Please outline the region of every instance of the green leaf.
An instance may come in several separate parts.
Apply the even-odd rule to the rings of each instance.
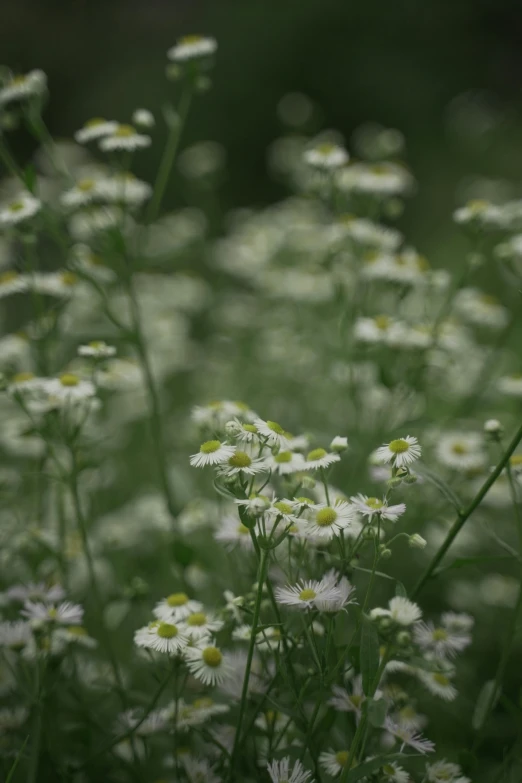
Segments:
[[[358,765],[348,773],[348,783],[354,783],[362,778],[367,777],[376,772],[382,767],[394,761],[399,762],[403,760],[412,758],[418,755],[409,755],[398,753],[396,754],[389,754],[377,756],[368,761]]]
[[[374,624],[366,618],[363,618],[360,649],[360,668],[362,676],[363,691],[366,695],[370,692],[371,686],[379,668],[380,657],[379,650],[379,641],[377,631]]]
[[[36,175],[36,171],[35,167],[31,164],[26,166],[23,176],[26,188],[31,194],[35,193],[37,179]]]
[[[371,725],[377,728],[382,727],[387,713],[387,705],[385,699],[375,699],[369,698],[367,701],[367,711],[368,719]]]
[[[499,690],[494,694],[496,684],[494,680],[489,680],[484,685],[481,690],[477,700],[472,720],[472,726],[477,732],[483,725],[489,712],[496,704],[500,694]]]
[[[225,487],[214,479],[213,484],[214,488],[217,493],[229,500],[235,500],[235,496]]]

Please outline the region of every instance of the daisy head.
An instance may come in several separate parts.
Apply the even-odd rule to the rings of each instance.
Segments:
[[[208,465],[217,465],[225,462],[236,452],[233,446],[223,443],[218,440],[210,440],[201,444],[199,452],[190,457],[190,465],[194,467],[204,467]]]
[[[389,601],[389,609],[390,617],[393,621],[402,626],[409,626],[421,619],[422,613],[417,604],[402,596],[396,596]]]
[[[375,515],[379,515],[382,519],[386,519],[394,522],[405,512],[406,508],[405,504],[388,505],[385,499],[382,500],[376,497],[370,497],[360,493],[356,496],[351,498],[351,501],[358,511],[371,519]]]
[[[306,512],[306,524],[304,528],[304,535],[315,538],[330,539],[335,535],[341,533],[355,521],[357,516],[354,506],[346,501],[341,500],[331,505],[324,503],[316,504]]]
[[[133,151],[151,146],[151,137],[140,133],[131,125],[123,124],[118,124],[116,128],[112,133],[103,136],[99,142],[99,149],[105,152],[116,151]]]
[[[265,470],[265,460],[252,457],[246,452],[239,449],[233,449],[232,454],[224,461],[220,463],[219,468],[220,474],[230,478],[240,475],[254,475]]]
[[[319,762],[326,772],[330,775],[334,777],[339,775],[346,769],[350,755],[348,750],[342,750],[338,751],[331,750],[320,753]]]
[[[172,655],[178,654],[188,645],[188,638],[184,631],[183,627],[172,622],[156,621],[145,627],[140,629],[135,633],[134,640],[137,646],[155,651]]]
[[[324,448],[318,448],[309,452],[306,457],[305,464],[303,468],[305,470],[315,470],[328,467],[341,460],[338,453],[333,452],[329,453]]]
[[[403,438],[399,438],[391,441],[383,446],[377,449],[376,455],[379,460],[384,463],[392,463],[394,467],[402,467],[407,466],[417,460],[421,455],[421,448],[416,438],[408,435]]]
[[[271,447],[276,446],[280,449],[284,450],[289,448],[289,440],[291,437],[278,422],[270,420],[263,420],[260,418],[256,418],[253,423],[256,427],[260,436],[265,440],[267,445]]]
[[[289,475],[300,471],[304,469],[305,461],[303,455],[297,452],[293,452],[289,450],[279,451],[276,455],[269,456],[266,460],[267,468],[271,470],[274,474],[281,475]]]
[[[179,39],[175,45],[168,50],[167,57],[174,62],[180,64],[212,56],[217,50],[217,42],[214,38],[197,35],[188,35]]]
[[[204,639],[196,646],[187,648],[184,655],[187,666],[194,677],[202,682],[206,685],[211,685],[220,684],[232,674],[232,668],[226,654],[221,651],[214,643],[212,639]]]
[[[390,717],[386,717],[384,725],[385,729],[401,743],[401,749],[406,746],[410,747],[420,753],[424,754],[435,750],[435,746],[433,742],[423,738],[420,734],[415,732],[400,725]]]
[[[203,608],[201,602],[189,598],[187,594],[183,592],[177,592],[169,595],[157,604],[153,611],[154,616],[162,620],[169,622],[180,622],[184,620],[192,614],[201,612]]]
[[[339,589],[328,580],[324,579],[320,581],[314,580],[299,581],[295,586],[288,586],[281,588],[277,588],[275,592],[277,601],[292,608],[303,610],[313,609],[317,609],[321,610],[333,602],[339,601],[341,595]]]
[[[289,757],[285,757],[279,761],[273,761],[267,764],[267,770],[272,782],[273,783],[312,783],[311,779],[311,773],[304,769],[300,761],[296,761],[292,766]]]
[[[212,613],[202,611],[198,611],[192,613],[185,618],[185,631],[192,641],[197,641],[207,636],[217,633],[223,626],[223,622]]]

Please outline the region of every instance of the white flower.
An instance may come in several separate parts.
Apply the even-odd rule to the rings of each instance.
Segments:
[[[37,583],[30,582],[24,585],[15,585],[9,588],[6,592],[7,597],[13,601],[26,602],[24,601],[29,600],[46,603],[55,603],[62,600],[65,596],[65,592],[60,585],[54,585],[47,587],[43,582]]]
[[[214,538],[221,543],[228,549],[233,549],[237,546],[244,549],[249,550],[253,549],[253,544],[249,529],[242,523],[235,514],[227,514],[221,519],[219,528],[214,534]]]
[[[167,57],[174,62],[181,63],[191,60],[210,56],[217,51],[217,42],[215,39],[198,35],[188,35],[178,40],[175,46],[171,47],[167,53]]]
[[[267,770],[270,776],[272,783],[313,783],[310,772],[304,769],[300,761],[296,761],[290,769],[290,757],[285,757],[279,761],[273,761],[267,764]]]
[[[171,622],[157,621],[136,631],[134,637],[135,644],[140,647],[171,655],[175,655],[188,645],[188,639],[183,626],[177,625]]]
[[[356,676],[353,681],[352,691],[350,693],[344,688],[337,685],[332,686],[333,696],[326,702],[337,711],[342,712],[354,712],[358,721],[360,719],[362,711],[362,705],[365,700],[365,697],[362,686],[362,676]]]
[[[133,123],[139,127],[144,128],[150,128],[154,127],[155,123],[155,119],[153,114],[147,109],[140,108],[134,111],[132,118]]]
[[[328,751],[323,751],[319,756],[319,762],[328,774],[332,776],[337,776],[344,770],[348,762],[349,756],[349,751],[345,750],[339,751],[330,750]]]
[[[96,359],[112,357],[116,354],[116,348],[107,344],[102,341],[93,341],[87,344],[79,346],[78,350],[78,354],[83,357],[95,358]]]
[[[265,512],[274,518],[274,522],[278,517],[283,521],[285,525],[290,524],[296,524],[300,521],[295,512],[295,507],[292,500],[286,499],[279,500],[274,500]]]
[[[222,653],[220,649],[215,646],[210,639],[202,641],[199,645],[187,648],[184,654],[187,666],[194,677],[202,682],[206,685],[211,685],[220,684],[232,674],[232,667],[226,655]]]
[[[323,142],[312,147],[305,151],[304,155],[304,159],[307,164],[315,168],[325,170],[331,170],[339,168],[345,165],[349,161],[349,156],[346,150],[339,145],[329,142]]]
[[[80,605],[69,602],[63,602],[57,605],[49,605],[44,603],[27,600],[24,604],[24,608],[21,612],[22,615],[32,622],[41,623],[52,623],[68,625],[81,625],[84,611]]]
[[[328,467],[336,462],[340,461],[340,456],[336,453],[328,453],[324,448],[318,448],[311,451],[307,454],[305,463],[304,470],[314,470]]]
[[[289,440],[291,437],[277,422],[269,420],[265,421],[259,418],[255,418],[253,422],[257,429],[260,436],[263,436],[268,446],[276,446],[280,449],[289,449]]]
[[[337,436],[333,438],[333,439],[330,445],[330,449],[334,452],[343,452],[348,449],[348,438],[343,436]]]
[[[421,619],[422,613],[418,605],[406,598],[401,596],[396,596],[390,600],[388,609],[378,608],[371,610],[370,614],[370,618],[375,620],[382,617],[389,618],[394,622],[402,626],[409,626]]]
[[[0,623],[0,647],[8,648],[14,651],[20,651],[24,649],[32,639],[32,630],[30,622],[20,621],[6,622]]]
[[[373,195],[377,197],[389,197],[406,193],[412,189],[414,182],[412,175],[402,165],[386,162],[378,163],[354,163],[340,171],[337,176],[336,183],[340,190],[347,192],[356,191]]]
[[[243,422],[237,417],[226,423],[225,428],[226,433],[240,443],[248,443],[250,444],[259,442],[258,431],[255,425],[247,422]]]
[[[234,449],[233,453],[227,460],[219,463],[219,473],[227,477],[237,476],[238,474],[249,475],[254,475],[265,470],[265,460],[253,458],[244,451],[238,449]]]
[[[333,586],[330,580],[322,579],[321,581],[313,580],[302,580],[294,586],[288,586],[281,588],[276,588],[275,592],[276,598],[279,603],[283,604],[303,610],[315,608],[321,610],[328,606],[332,603],[340,600],[341,594],[339,588]]]
[[[335,535],[340,534],[346,529],[350,527],[353,522],[357,520],[357,515],[354,506],[348,502],[343,500],[338,500],[332,505],[320,503],[315,505],[305,512],[306,524],[303,531],[303,535],[329,540]]]
[[[21,193],[17,197],[6,204],[0,205],[0,226],[6,227],[18,224],[29,219],[39,212],[41,208],[41,201],[29,194]]]
[[[452,682],[449,676],[449,672],[431,672],[420,669],[416,672],[418,678],[432,694],[438,696],[444,700],[450,702],[454,700],[457,695],[457,691]]]
[[[392,329],[396,327],[397,323],[394,319],[386,315],[383,314],[372,317],[360,317],[355,321],[354,328],[354,336],[357,341],[365,343],[377,344],[388,343]]]
[[[407,772],[395,762],[391,762],[384,765],[381,769],[382,779],[382,783],[408,783],[411,779],[409,773]]]
[[[109,135],[105,135],[99,142],[99,147],[102,151],[107,152],[116,150],[133,151],[151,146],[151,139],[148,135],[139,134],[133,126],[124,124],[119,124],[115,130]]]
[[[420,753],[434,752],[435,748],[434,743],[424,738],[419,734],[400,725],[389,716],[385,720],[384,726],[389,733],[401,741],[401,751],[406,746],[410,747]]]
[[[452,631],[443,625],[436,627],[432,621],[426,623],[422,622],[417,624],[414,629],[414,637],[416,642],[422,649],[430,651],[440,657],[448,656],[452,657],[467,647],[471,642],[471,636],[466,633]]]
[[[436,456],[439,462],[449,468],[459,471],[470,471],[479,470],[485,466],[486,459],[486,455],[484,451],[484,444],[482,435],[478,433],[469,433],[454,432],[441,435],[436,445]]]
[[[201,612],[203,608],[203,604],[196,600],[188,598],[187,593],[179,592],[177,593],[172,593],[161,601],[157,603],[153,611],[154,616],[165,622],[171,622],[178,623],[184,620],[192,614]]]
[[[27,277],[13,270],[7,270],[7,271],[0,273],[0,299],[10,295],[23,292],[27,290]]]
[[[512,397],[522,397],[522,373],[512,373],[514,374],[503,376],[497,380],[497,388],[500,393]]]
[[[109,121],[102,118],[93,118],[86,123],[81,129],[74,134],[74,138],[78,143],[83,144],[112,134],[118,129],[118,123],[115,121]]]
[[[462,613],[446,612],[441,615],[442,625],[451,633],[460,633],[466,636],[469,634],[474,625],[474,618],[468,614]]]
[[[72,373],[65,373],[55,379],[50,379],[43,385],[43,389],[46,393],[51,401],[61,404],[69,404],[89,399],[95,396],[96,390],[92,382],[82,380],[76,375]]]
[[[75,208],[87,205],[100,198],[99,181],[93,178],[85,178],[80,180],[71,188],[61,195],[61,203],[66,207]]]
[[[184,621],[185,625],[185,630],[191,641],[196,641],[205,637],[219,632],[223,626],[223,622],[212,613],[200,611],[196,611],[187,616]]]
[[[21,727],[27,720],[29,716],[29,708],[23,707],[19,707],[9,708],[5,707],[0,709],[0,734],[11,731],[15,731]]]
[[[300,471],[304,469],[305,461],[303,455],[297,452],[287,451],[281,451],[275,455],[268,456],[265,461],[267,469],[273,471],[271,472],[277,475],[289,475]]]
[[[462,776],[462,772],[460,766],[456,764],[448,762],[445,760],[440,760],[440,761],[426,765],[426,776],[428,783],[472,783],[469,778]]]
[[[264,495],[258,495],[254,494],[246,499],[236,499],[234,502],[238,505],[244,507],[251,516],[259,516],[265,513],[270,505],[270,501],[268,497]]]
[[[385,500],[380,500],[375,497],[369,497],[360,493],[356,497],[351,497],[351,501],[358,511],[371,519],[375,515],[379,515],[383,518],[394,522],[406,511],[406,505],[403,503],[389,506]]]
[[[348,603],[353,603],[355,599],[350,600],[355,588],[344,575],[334,569],[332,569],[324,575],[323,579],[330,582],[330,584],[338,590],[340,594],[339,599],[331,601],[321,607],[323,611],[333,612],[342,610]]]
[[[408,435],[403,438],[396,439],[377,449],[376,456],[381,462],[386,463],[392,462],[395,467],[402,467],[411,464],[421,456],[421,448],[416,438]]]
[[[468,224],[473,222],[484,227],[504,227],[507,222],[507,215],[498,205],[491,204],[488,200],[477,199],[468,202],[464,207],[460,207],[453,213],[453,217],[456,223],[463,225]]]
[[[98,185],[97,189],[100,197],[109,202],[120,204],[126,204],[131,207],[135,207],[140,205],[152,195],[152,187],[148,183],[136,178],[131,172],[124,172],[103,180]]]
[[[45,92],[47,84],[47,78],[45,74],[42,70],[36,69],[24,75],[16,75],[11,77],[0,90],[0,107],[15,101],[42,95]]]
[[[469,323],[479,327],[483,326],[495,329],[501,329],[507,325],[509,318],[509,311],[493,296],[474,288],[464,288],[459,291],[455,297],[454,302],[454,306],[457,313]]]
[[[191,456],[190,461],[191,466],[196,467],[204,467],[208,465],[215,465],[226,462],[229,458],[233,456],[235,452],[235,447],[216,440],[206,441],[201,445],[199,453]]]
[[[180,753],[180,759],[189,783],[222,783],[223,778],[216,774],[210,764],[206,759],[196,759],[186,753]]]

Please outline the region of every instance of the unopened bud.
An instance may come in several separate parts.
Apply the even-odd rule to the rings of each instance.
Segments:
[[[407,645],[411,642],[411,636],[409,632],[405,631],[400,631],[396,636],[396,642],[399,646],[403,647]]]
[[[488,419],[484,424],[484,432],[489,435],[495,438],[495,439],[502,435],[504,431],[502,424],[496,419]]]
[[[331,442],[330,447],[331,450],[338,453],[342,453],[348,449],[348,438],[341,436],[335,436]]]
[[[389,559],[392,555],[392,551],[388,548],[384,546],[382,546],[379,551],[379,555],[381,559]]]
[[[427,541],[423,537],[418,534],[411,534],[408,539],[408,544],[411,548],[418,549],[423,549],[427,546]]]

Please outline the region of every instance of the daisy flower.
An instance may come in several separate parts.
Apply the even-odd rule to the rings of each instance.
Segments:
[[[213,769],[208,760],[204,759],[196,759],[185,752],[179,756],[189,783],[222,783],[223,778],[216,774]]]
[[[421,448],[416,438],[408,435],[406,437],[393,440],[387,444],[377,449],[376,455],[379,460],[384,463],[392,462],[395,467],[403,467],[411,464],[421,456]]]
[[[156,621],[136,631],[134,637],[135,644],[140,647],[171,655],[177,654],[188,645],[188,638],[184,631],[183,626],[176,625],[172,622]]]
[[[75,140],[80,144],[84,144],[90,141],[96,140],[112,134],[117,130],[119,124],[115,121],[109,121],[103,118],[92,118],[79,130],[74,135]]]
[[[225,429],[226,433],[240,443],[245,443],[256,444],[259,440],[259,435],[257,427],[253,424],[242,421],[236,417],[225,424]]]
[[[64,373],[57,378],[48,380],[42,387],[52,401],[59,403],[66,403],[79,402],[94,397],[96,393],[95,387],[92,382],[82,380],[76,375],[72,373]]]
[[[232,672],[232,668],[227,656],[222,653],[220,649],[215,646],[210,639],[206,639],[197,645],[198,646],[186,648],[184,655],[188,668],[195,678],[207,685],[221,684]]]
[[[500,377],[497,382],[497,388],[500,393],[512,397],[522,397],[522,373],[515,373]]]
[[[395,762],[385,764],[381,769],[382,779],[382,783],[408,783],[411,779],[409,773],[407,772]]]
[[[419,669],[417,672],[417,677],[432,694],[441,698],[445,701],[451,702],[457,697],[457,691],[447,673],[441,672],[431,672]]]
[[[357,721],[360,719],[362,711],[362,705],[365,700],[365,697],[362,686],[362,676],[356,676],[353,681],[352,691],[348,692],[345,688],[337,685],[332,686],[333,696],[326,702],[337,711],[342,712],[352,712],[355,714]]]
[[[334,569],[332,569],[326,573],[323,578],[331,583],[331,585],[338,589],[340,594],[339,599],[328,603],[328,604],[323,607],[323,611],[339,611],[348,604],[355,602],[350,599],[355,590],[354,586],[349,581],[346,577],[342,575]]]
[[[0,226],[6,227],[16,225],[31,218],[39,212],[41,208],[41,201],[29,194],[22,193],[8,203],[0,206]]]
[[[216,465],[225,462],[235,454],[235,447],[221,442],[217,440],[211,440],[201,444],[199,452],[190,457],[190,465],[194,467],[204,467],[207,465]]]
[[[197,35],[189,35],[181,38],[177,41],[176,45],[170,48],[167,53],[167,57],[171,60],[177,63],[184,63],[188,61],[211,56],[217,51],[217,42],[214,38]]]
[[[349,498],[358,511],[371,519],[375,515],[379,515],[384,519],[395,522],[406,510],[406,505],[403,503],[389,506],[385,500],[381,500],[375,497],[370,497],[359,493],[357,496]]]
[[[329,580],[324,579],[320,581],[314,580],[300,581],[294,586],[288,586],[281,588],[277,588],[275,592],[277,601],[282,604],[304,610],[315,608],[321,610],[332,602],[340,600],[340,591],[337,587],[333,586]]]
[[[451,633],[468,635],[471,631],[474,625],[474,618],[470,615],[464,613],[444,612],[441,617],[442,625]]]
[[[81,625],[84,611],[80,605],[68,601],[55,605],[48,605],[44,603],[27,600],[21,613],[25,617],[30,621],[38,623],[53,623],[67,625]]]
[[[423,650],[427,650],[432,652],[439,657],[454,656],[459,652],[465,649],[471,642],[471,636],[467,634],[453,632],[442,625],[437,628],[432,621],[425,623],[417,623],[414,629],[414,638],[416,642]]]
[[[99,146],[100,150],[107,152],[119,150],[126,151],[133,151],[151,146],[151,138],[143,134],[139,134],[133,126],[125,124],[118,124],[115,130],[109,135],[104,135],[99,142]]]
[[[306,523],[304,535],[330,540],[334,535],[339,534],[351,525],[356,520],[357,516],[353,505],[346,501],[340,500],[333,505],[329,505],[321,503],[314,506],[306,512]]]
[[[422,735],[413,731],[400,726],[389,716],[385,718],[384,728],[397,739],[401,741],[401,753],[406,745],[421,754],[435,751],[435,747],[434,743],[422,737]]]
[[[116,353],[116,348],[107,344],[102,341],[93,341],[88,344],[79,346],[78,351],[79,356],[99,359],[113,357]]]
[[[142,128],[150,128],[154,127],[155,123],[155,119],[153,114],[147,109],[140,108],[134,111],[132,117],[132,121],[138,126]]]
[[[485,466],[486,460],[486,455],[484,451],[484,443],[482,435],[478,433],[466,433],[454,432],[441,435],[437,443],[435,452],[437,458],[440,463],[451,469],[464,472],[468,471],[479,470]]]
[[[32,639],[32,628],[29,622],[19,620],[17,621],[8,621],[0,623],[0,648],[6,648],[15,651],[21,651],[29,644]]]
[[[336,462],[340,461],[340,457],[338,453],[328,453],[324,448],[318,448],[311,451],[307,454],[305,464],[303,467],[304,470],[314,470],[328,467]]]
[[[259,516],[265,513],[270,505],[270,499],[264,495],[259,495],[253,494],[252,496],[246,499],[237,499],[234,501],[236,504],[245,508],[250,515],[254,516]]]
[[[260,418],[255,418],[253,422],[257,429],[260,436],[261,436],[265,439],[268,446],[272,447],[276,446],[280,449],[284,450],[289,448],[289,434],[283,429],[279,423],[269,420],[266,421]]]
[[[304,469],[305,461],[303,455],[297,452],[287,451],[280,451],[278,454],[270,456],[266,458],[266,465],[267,469],[278,475],[289,475],[300,471]]]
[[[288,499],[280,499],[282,500],[273,501],[266,511],[266,513],[274,518],[274,521],[278,519],[282,520],[286,524],[296,524],[300,522],[299,517],[295,514],[296,510],[293,501]]]
[[[323,142],[309,148],[304,154],[304,159],[307,164],[315,168],[323,170],[331,170],[339,168],[345,165],[349,161],[349,156],[346,150],[339,145],[329,142]]]
[[[201,612],[203,609],[203,604],[197,600],[191,599],[183,591],[171,594],[155,605],[153,612],[154,616],[163,621],[178,623],[184,620],[192,614]]]
[[[349,757],[349,750],[344,750],[338,751],[330,750],[328,751],[323,751],[319,756],[319,762],[326,772],[330,775],[334,777],[343,772],[347,765]]]
[[[426,776],[428,783],[472,783],[469,778],[462,776],[462,772],[460,766],[457,764],[449,762],[443,759],[433,764],[426,764]]]
[[[418,621],[421,617],[422,613],[417,604],[402,596],[396,596],[389,601],[389,615],[391,619],[399,625],[408,626]]]
[[[314,783],[310,779],[312,773],[304,769],[300,761],[296,761],[291,768],[289,757],[285,757],[279,761],[273,761],[267,764],[267,771],[270,776],[272,783]]]
[[[238,475],[254,475],[265,470],[265,460],[253,458],[245,452],[234,448],[233,454],[224,461],[219,464],[219,470],[220,474],[230,478]]]
[[[13,102],[41,95],[46,92],[47,84],[47,78],[45,73],[39,69],[35,69],[23,75],[12,75],[6,82],[0,90],[0,106],[4,106]]]
[[[185,631],[192,641],[196,641],[204,637],[216,633],[222,629],[224,623],[215,616],[215,614],[201,611],[197,611],[187,616],[184,621],[185,625]]]
[[[62,600],[65,596],[65,592],[60,585],[55,585],[48,587],[42,582],[38,583],[29,582],[25,585],[15,585],[9,588],[5,593],[10,600],[23,602],[29,600],[43,602],[55,603]]]
[[[228,549],[232,549],[236,546],[249,550],[253,549],[253,544],[249,529],[241,522],[235,514],[231,514],[223,517],[220,523],[219,529],[214,532],[214,538],[221,543]]]
[[[348,438],[341,436],[337,436],[333,438],[330,444],[330,449],[334,452],[338,452],[340,453],[346,451],[348,448]]]

